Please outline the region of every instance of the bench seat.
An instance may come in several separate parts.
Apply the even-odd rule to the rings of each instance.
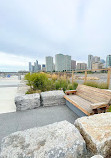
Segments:
[[[102,89],[97,88],[84,85],[79,84],[77,88],[77,91],[75,95],[65,95],[64,97],[66,100],[66,105],[68,105],[68,108],[70,103],[71,110],[76,111],[82,116],[83,113],[83,117],[85,115],[89,115],[87,116],[94,114],[100,113],[102,112],[106,112],[106,110],[109,106],[109,105],[111,102],[111,91],[109,91]],[[78,110],[79,108],[79,112]]]
[[[89,115],[87,116],[91,115],[92,111],[91,104],[91,102],[84,99],[79,96],[75,95],[67,95],[69,96],[65,95],[64,98],[75,106],[82,111],[87,115]]]

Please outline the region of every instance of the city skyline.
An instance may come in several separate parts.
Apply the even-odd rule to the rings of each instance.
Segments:
[[[94,56],[91,54],[88,55],[88,60],[85,64],[85,62],[76,62],[76,60],[72,59],[72,57],[68,55],[66,55],[59,53],[61,54],[55,54],[55,61],[54,63],[54,58],[51,56],[46,56],[45,59],[45,64],[39,65],[41,67],[40,69],[36,69],[36,64],[38,68],[38,61],[34,62],[34,64],[33,66],[31,62],[29,62],[29,72],[39,72],[39,71],[54,72],[52,71],[58,72],[74,70],[85,70],[89,69],[87,70],[96,69],[102,69],[110,67],[111,69],[111,55],[107,55],[105,61],[104,59],[99,57],[100,56]]]
[[[0,5],[0,70],[11,70],[15,71],[22,69],[28,69],[28,61],[34,62],[35,58],[39,60],[40,64],[45,63],[44,56],[54,56],[54,54],[59,53],[67,54],[73,57],[71,58],[80,62],[87,62],[87,58],[88,54],[92,54],[95,56],[97,55],[106,60],[106,55],[111,53],[111,48],[110,44],[111,38],[111,23],[110,19],[111,11],[111,0],[95,0],[91,1],[87,0],[86,1],[80,0],[53,0],[55,1],[47,0],[48,1],[43,0],[39,1],[39,0],[28,1],[24,0],[15,1],[11,0],[3,0]]]
[[[22,67],[22,69],[18,68],[18,71],[23,71],[21,70],[25,71],[29,71],[29,64],[30,62],[33,67],[35,63],[35,61],[39,62],[38,66],[40,67],[39,70],[42,70],[42,66],[45,65],[46,65],[46,57],[52,57],[53,59],[53,63],[54,65],[52,66],[55,66],[55,59],[56,55],[58,54],[55,54],[55,56],[48,56],[44,57],[44,58],[43,62],[41,62],[37,59],[33,59],[33,61],[29,61],[29,59],[28,57],[25,61],[27,64],[27,68],[25,69],[23,69],[24,65],[20,66]],[[107,54],[105,58],[106,59],[96,56],[98,55],[94,56],[93,54],[88,54],[87,59],[86,61],[77,61],[75,58],[74,60],[71,56],[71,61],[75,61],[76,63],[76,67],[78,63],[82,64],[80,63],[87,64],[87,70],[88,69],[92,69],[88,67],[90,66],[88,66],[89,65],[89,61],[87,60],[89,60],[89,56],[93,56],[91,57],[96,58],[95,61],[96,62],[97,62],[96,59],[97,61],[99,57],[99,61],[102,63],[103,62],[104,63],[104,67],[103,68],[107,67],[107,62],[106,64],[107,60],[107,56],[110,56],[109,62],[111,63],[111,56],[110,54]],[[5,70],[2,72],[17,72],[17,70],[15,71],[5,71]],[[70,56],[67,54],[58,53],[63,55],[66,56]],[[16,58],[16,56],[12,56],[15,58]],[[32,72],[37,72],[35,70]],[[111,66],[111,65],[110,63],[110,68]],[[99,69],[98,67],[97,69]]]

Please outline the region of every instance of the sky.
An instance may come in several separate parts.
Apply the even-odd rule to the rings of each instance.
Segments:
[[[88,54],[91,54],[102,57],[101,58],[105,59],[108,54],[111,54],[111,0],[0,0],[0,71],[9,71],[28,70],[28,63],[29,61],[33,62],[38,59],[39,64],[45,64],[45,56],[54,56],[59,53],[71,55],[72,59],[76,60],[78,62],[87,62]]]

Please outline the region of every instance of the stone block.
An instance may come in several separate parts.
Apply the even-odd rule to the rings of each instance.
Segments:
[[[3,137],[1,148],[1,157],[4,158],[83,158],[83,155],[86,151],[86,146],[85,142],[80,134],[78,130],[75,126],[70,123],[66,121],[60,121],[62,122],[57,122],[53,124],[48,125],[43,127],[29,129],[24,131],[19,131],[8,136],[4,138]]]
[[[19,111],[25,110],[32,109],[36,108],[40,106],[40,94],[39,93],[35,93],[33,94],[29,94],[17,96],[16,95],[15,100],[16,110]]]
[[[47,106],[52,106],[61,105],[65,105],[65,101],[64,96],[65,95],[63,91],[61,90],[53,90],[55,91],[50,91],[42,92],[41,94],[41,98],[42,104],[44,107]]]
[[[111,114],[110,112],[108,113],[104,113],[98,114],[91,116],[79,118],[75,121],[75,125],[79,130],[81,134],[86,142],[87,147],[91,150],[90,151],[94,153],[95,154],[99,154],[103,156],[104,157],[106,157],[110,158],[111,156]]]

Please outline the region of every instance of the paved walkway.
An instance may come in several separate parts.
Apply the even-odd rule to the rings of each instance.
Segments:
[[[9,78],[0,78],[0,114],[3,113],[14,112],[16,111],[16,107],[14,101],[15,96],[17,92],[17,87],[19,82],[20,82],[16,76]]]
[[[3,114],[0,114],[0,145],[1,143],[2,138],[14,132],[27,129],[29,128],[38,127],[50,124],[52,123],[61,121],[66,120],[72,123],[73,124],[75,120],[76,119],[79,117],[66,106],[54,106],[52,107],[40,107],[36,109],[30,110],[19,112],[15,112]]]
[[[0,114],[3,113],[12,112],[16,111],[16,107],[14,102],[14,98],[16,94],[17,90],[17,87],[5,87],[1,88],[0,86]]]

